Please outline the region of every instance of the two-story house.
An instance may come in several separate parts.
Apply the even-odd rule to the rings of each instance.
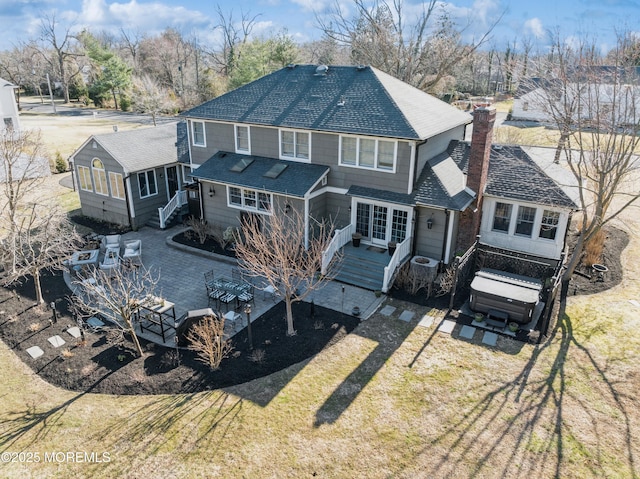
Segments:
[[[387,74],[368,66],[335,66],[290,65],[183,113],[187,121],[190,163],[185,165],[185,177],[189,175],[199,183],[203,219],[222,227],[239,226],[243,215],[270,215],[274,204],[299,209],[308,220],[304,230],[308,236],[312,234],[312,218],[332,218],[338,230],[335,237],[336,249],[346,244],[354,232],[361,233],[363,246],[370,251],[385,251],[391,241],[397,244],[396,253],[387,260],[387,271],[375,289],[387,290],[395,266],[412,255],[425,256],[446,264],[455,256],[460,234],[474,239],[480,228],[481,196],[485,189],[491,149],[491,121],[484,112],[478,118],[486,127],[475,126],[471,147],[464,142],[466,126],[472,122],[473,117]],[[357,275],[362,276],[365,268],[361,266]]]

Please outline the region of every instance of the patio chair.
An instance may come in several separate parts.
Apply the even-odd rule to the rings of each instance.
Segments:
[[[232,276],[232,280],[235,282],[241,282],[242,280],[242,276],[240,270],[237,268],[232,268],[231,270]]]
[[[227,313],[229,310],[229,304],[232,302],[237,300],[237,296],[232,293],[226,292],[219,298],[218,302],[226,304]]]
[[[268,284],[261,288],[260,289],[262,290],[263,294],[263,299],[266,300],[269,296],[275,303],[276,299],[276,291],[275,289],[272,285]]]
[[[102,263],[101,262],[99,266],[106,276],[113,276],[120,266],[119,247],[111,246],[106,249],[105,256]]]
[[[214,281],[214,271],[212,270],[204,273],[204,280],[208,296],[215,288],[213,283]]]
[[[121,235],[117,234],[112,235],[106,235],[102,237],[101,244],[101,250],[105,251],[110,248],[116,248],[120,250],[121,239]]]
[[[221,297],[227,293],[223,290],[215,288],[212,288],[208,293],[208,307],[211,307],[211,302],[214,301],[216,306],[219,302]]]
[[[141,265],[141,240],[132,240],[134,241],[125,242],[124,248],[124,252],[122,258],[130,264]]]
[[[238,300],[242,303],[248,303],[253,302],[255,305],[254,296],[254,286],[249,284],[249,288],[242,292],[238,295]]]

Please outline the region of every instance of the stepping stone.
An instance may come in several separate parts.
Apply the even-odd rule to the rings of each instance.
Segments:
[[[438,327],[438,331],[440,331],[444,333],[451,334],[457,322],[449,320],[444,320],[440,326]]]
[[[498,335],[497,334],[492,332],[486,331],[483,336],[482,343],[486,344],[490,346],[496,346],[497,342]]]
[[[461,329],[459,336],[460,337],[462,337],[466,339],[472,339],[475,333],[476,329],[477,328],[468,325],[464,325]]]
[[[385,316],[390,316],[395,312],[396,308],[390,305],[387,305],[380,310],[380,314],[384,315]]]
[[[640,307],[640,302],[636,300],[629,300],[629,302],[633,305],[637,307]]]
[[[81,333],[80,328],[76,326],[73,326],[67,329],[67,333],[71,335],[71,336],[75,338],[79,338],[81,337]]]
[[[65,344],[65,341],[58,335],[56,335],[49,338],[48,339],[48,340],[52,346],[56,348],[61,346]]]
[[[428,315],[424,315],[422,319],[419,321],[418,325],[427,328],[431,327],[433,325],[435,318],[432,316]]]
[[[38,346],[32,346],[25,351],[34,359],[41,357],[44,353],[44,351]]]
[[[399,318],[400,320],[408,322],[412,320],[415,314],[414,312],[408,310],[404,310],[399,316]]]
[[[100,328],[106,325],[105,324],[105,323],[96,317],[95,316],[88,319],[87,320],[87,324],[94,328]]]

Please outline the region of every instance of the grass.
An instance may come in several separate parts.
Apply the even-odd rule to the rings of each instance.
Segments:
[[[572,298],[552,340],[538,347],[499,337],[496,349],[481,345],[478,331],[472,342],[435,331],[437,324],[428,329],[378,315],[362,323],[356,333],[310,360],[268,377],[222,391],[170,396],[118,397],[68,392],[44,383],[4,345],[0,344],[0,395],[0,451],[32,452],[73,451],[108,453],[109,462],[4,463],[2,477],[128,478],[255,477],[411,478],[416,477],[592,477],[631,478],[640,476],[639,390],[640,314],[627,300],[640,298],[640,240],[634,235],[622,261],[626,268],[624,281],[612,290],[597,295]],[[391,300],[398,309],[412,308],[418,318],[431,310]],[[622,219],[632,231],[638,231],[638,221],[630,210]]]

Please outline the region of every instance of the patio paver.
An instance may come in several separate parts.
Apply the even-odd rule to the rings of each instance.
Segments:
[[[380,310],[380,314],[384,315],[385,316],[390,316],[394,313],[396,309],[395,307],[390,305],[386,305]]]
[[[49,343],[54,347],[57,348],[67,343],[58,335],[56,335],[49,338],[48,339]]]
[[[451,320],[444,320],[440,325],[438,328],[438,331],[449,334],[451,334],[456,324],[456,322]]]
[[[38,346],[33,346],[29,348],[25,351],[34,359],[36,359],[40,357],[44,354],[44,351]]]
[[[466,325],[464,325],[461,329],[459,335],[459,336],[464,338],[467,339],[472,339],[476,331],[476,328],[472,326]]]
[[[399,315],[399,319],[403,321],[410,322],[413,318],[415,316],[415,312],[407,310],[405,310]]]
[[[81,337],[81,333],[80,328],[76,326],[72,326],[66,330],[68,334],[75,338],[79,338]]]
[[[482,341],[482,343],[486,344],[490,346],[496,346],[497,342],[498,335],[497,334],[492,332],[486,331],[483,336]]]
[[[424,315],[420,321],[419,321],[418,325],[422,327],[429,328],[434,324],[435,318],[432,316],[428,315]]]

